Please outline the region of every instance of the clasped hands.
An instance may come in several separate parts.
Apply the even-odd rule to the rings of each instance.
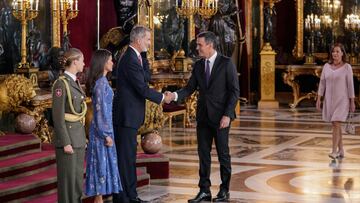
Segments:
[[[168,104],[173,101],[175,100],[175,93],[169,91],[165,91],[164,96],[164,102]]]

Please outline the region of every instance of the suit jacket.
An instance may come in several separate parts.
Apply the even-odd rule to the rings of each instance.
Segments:
[[[222,116],[227,116],[233,119],[236,117],[235,113],[235,109],[239,95],[239,85],[237,71],[230,58],[223,56],[218,53],[213,66],[210,77],[208,87],[206,86],[205,69],[205,59],[201,59],[195,62],[191,76],[186,86],[177,92],[178,96],[178,102],[189,96],[196,90],[198,90],[199,94],[197,102],[197,107],[196,118],[198,123],[210,122],[217,127],[219,124]]]
[[[143,124],[145,115],[145,99],[147,99],[158,104],[160,104],[162,100],[162,94],[153,89],[149,88],[148,83],[150,80],[150,76],[151,76],[148,63],[146,59],[142,57],[143,67],[138,59],[135,51],[130,47],[128,48],[122,57],[119,61],[117,67],[117,75],[116,90],[114,99],[113,104],[114,114],[113,112],[114,117],[113,121],[114,125],[133,128],[137,129]]]
[[[54,124],[55,135],[54,144],[57,147],[63,147],[70,144],[73,148],[83,147],[86,145],[86,141],[85,130],[84,125],[80,121],[76,122],[71,122],[65,121],[65,113],[71,113],[70,106],[68,101],[68,97],[65,86],[64,82],[59,79],[55,81],[53,86],[52,105],[52,116]],[[64,74],[68,82],[71,94],[74,110],[78,113],[82,112],[81,105],[86,96],[84,92],[81,88],[71,77],[66,74]]]

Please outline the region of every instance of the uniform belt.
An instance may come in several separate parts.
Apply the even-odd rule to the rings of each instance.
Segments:
[[[65,113],[65,121],[72,122],[81,122],[84,126],[85,124],[85,116],[80,116],[69,113]]]

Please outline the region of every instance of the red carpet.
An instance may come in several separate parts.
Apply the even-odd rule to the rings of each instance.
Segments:
[[[21,202],[29,198],[35,197],[48,192],[56,190],[56,180],[55,157],[54,153],[52,149],[41,151],[41,141],[33,135],[11,134],[7,134],[0,136],[0,202],[15,201]]]
[[[0,136],[0,202],[6,202],[10,201],[34,203],[52,203],[57,201],[56,184],[57,186],[56,175],[56,163],[54,150],[51,144],[41,144],[40,140],[33,135],[29,134],[25,135],[21,134],[7,134]],[[148,155],[139,153],[137,157],[137,172],[138,180],[137,187],[148,186],[150,182],[150,177],[157,180],[168,179],[169,175],[169,159],[160,154]],[[85,198],[82,202],[87,203],[92,202],[92,198]]]

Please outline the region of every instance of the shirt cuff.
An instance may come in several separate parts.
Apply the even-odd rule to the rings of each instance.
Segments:
[[[174,101],[176,101],[176,103],[178,99],[178,95],[176,91],[175,93],[174,91],[175,97]]]

